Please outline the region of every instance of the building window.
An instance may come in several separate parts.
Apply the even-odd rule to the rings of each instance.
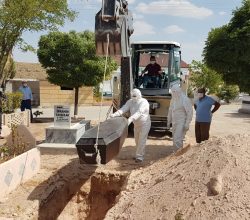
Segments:
[[[61,86],[61,90],[73,90],[73,88]]]

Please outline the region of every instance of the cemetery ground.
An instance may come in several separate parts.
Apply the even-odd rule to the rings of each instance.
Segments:
[[[173,155],[172,141],[170,137],[160,132],[151,131],[147,143],[145,161],[141,164],[136,164],[133,159],[135,148],[133,136],[127,138],[119,155],[107,164],[98,166],[83,164],[79,164],[78,156],[75,152],[56,154],[45,154],[41,156],[41,169],[32,179],[21,185],[0,202],[0,219],[87,219],[91,220],[108,219],[167,219],[250,219],[250,135],[250,115],[238,113],[239,104],[224,105],[214,114],[211,129],[211,136],[210,140],[200,145],[195,145],[194,132],[194,117],[187,134],[186,146],[183,150]],[[92,121],[92,124],[97,124],[100,106],[80,107],[79,116]],[[29,128],[39,143],[45,139],[45,128],[54,123],[50,121],[44,123],[32,123]],[[53,109],[43,109],[44,113],[41,117],[48,118],[53,117]],[[213,177],[217,181],[217,195],[211,188],[209,182]],[[105,119],[108,106],[102,107],[101,121]]]

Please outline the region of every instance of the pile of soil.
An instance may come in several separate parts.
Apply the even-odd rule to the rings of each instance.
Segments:
[[[88,220],[115,219],[138,220],[142,219],[149,220],[163,219],[168,220],[177,220],[188,219],[192,220],[223,219],[250,219],[250,137],[249,133],[250,127],[249,115],[237,114],[239,106],[235,105],[224,105],[214,116],[211,128],[211,136],[218,135],[199,145],[195,145],[193,120],[185,141],[191,145],[173,155],[172,139],[163,132],[151,132],[147,141],[145,160],[140,164],[134,162],[133,158],[136,149],[133,136],[128,136],[118,156],[105,165],[95,166],[80,164],[77,153],[41,155],[41,168],[37,175],[17,188],[0,201],[0,219],[44,219],[73,220],[84,219]],[[39,142],[44,140],[45,130],[52,123],[44,121],[44,123],[32,123],[29,128]],[[99,120],[95,119],[91,124],[95,126]],[[241,131],[241,135],[227,136]]]
[[[249,122],[245,120],[237,126],[237,132],[240,128],[242,133],[246,130],[246,134],[220,137],[213,137],[208,141],[196,146],[193,138],[188,136],[186,141],[192,145],[173,154],[172,140],[164,134],[151,132],[147,142],[146,153],[144,162],[140,164],[134,162],[135,145],[133,136],[127,138],[119,155],[106,165],[98,166],[79,164],[78,154],[41,155],[42,164],[39,173],[30,180],[20,186],[6,197],[0,201],[0,218],[29,219],[55,219],[62,220],[66,219],[75,220],[81,219],[92,220],[106,219],[110,220],[119,219],[173,220],[239,219],[250,219],[250,147],[250,136],[248,130]],[[41,140],[44,136],[41,131],[48,124],[40,123],[38,128],[35,123],[30,125],[33,133]],[[224,127],[220,124],[219,129],[225,128],[224,134],[235,133],[226,127],[230,126],[225,123]]]
[[[143,219],[175,219],[177,220],[186,219],[250,219],[250,136],[246,134],[242,135],[228,136],[224,138],[212,138],[208,141],[182,150],[171,157],[165,158],[143,169],[139,169],[132,172],[129,176],[126,184],[120,194],[116,199],[116,204],[109,211],[106,215],[105,219],[134,219],[138,220]]]

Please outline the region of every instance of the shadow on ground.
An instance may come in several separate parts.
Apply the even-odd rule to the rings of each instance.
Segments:
[[[237,118],[246,119],[246,122],[250,122],[250,114],[240,113],[225,113],[225,116],[231,118]]]
[[[88,181],[91,176],[96,170],[96,166],[81,166],[78,159],[72,159],[67,165],[63,167],[43,182],[36,187],[28,197],[29,200],[39,200],[38,220],[58,219],[57,218],[71,199],[73,196],[77,195],[80,191],[81,186],[87,181]]]
[[[136,163],[133,158],[134,158],[135,154],[136,148],[135,146],[127,146],[123,147],[118,156],[114,159],[116,163],[120,164],[119,165],[114,167],[114,170],[119,171],[129,171],[129,172],[140,167],[146,167],[153,164],[153,163],[169,156],[173,153],[174,150],[172,146],[160,145],[147,145],[145,151],[146,149],[146,152],[144,160],[142,163]]]
[[[234,113],[225,113],[225,116],[229,117],[238,118],[246,118],[250,119],[250,114],[236,112]]]
[[[172,132],[168,130],[158,129],[160,130],[156,129],[150,129],[150,131],[148,135],[148,139],[155,140],[173,140],[171,139],[172,135]],[[129,129],[128,135],[129,139],[130,137],[134,137],[133,130],[134,129]]]
[[[131,170],[136,169],[139,167],[145,167],[150,165],[159,160],[167,157],[172,154],[175,149],[173,148],[171,139],[167,134],[166,136],[166,131],[161,131],[151,130],[148,137],[147,144],[145,150],[145,155],[144,160],[143,162],[138,164],[134,160],[136,149],[135,143],[132,145],[123,146],[123,147],[117,157],[114,158],[115,162],[119,164],[115,169],[115,170],[122,171],[133,171]],[[128,138],[130,138],[132,143],[134,140],[133,134],[129,133]]]
[[[161,130],[151,129],[149,133],[148,138],[150,140],[168,140],[168,141],[172,140],[172,132],[168,130]]]

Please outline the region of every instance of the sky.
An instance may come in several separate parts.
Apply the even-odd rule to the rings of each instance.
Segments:
[[[208,33],[212,28],[219,27],[229,22],[232,16],[232,11],[241,6],[242,0],[152,0],[128,0],[129,8],[133,15],[133,20],[134,32],[131,38],[131,41],[155,41],[159,40],[179,42],[181,44],[182,58],[185,62],[189,63],[193,60],[202,61],[202,53]],[[59,31],[67,32],[71,30],[79,31],[89,30],[94,31],[95,21],[95,15],[101,8],[101,0],[68,0],[69,6],[72,9],[78,12],[77,18],[72,22],[66,21],[64,27],[59,27]],[[15,62],[26,62],[37,63],[38,61],[36,54],[31,52],[23,52],[16,47],[13,53]],[[49,33],[47,32],[25,32],[22,37],[28,43],[37,49],[37,46],[40,36]]]

